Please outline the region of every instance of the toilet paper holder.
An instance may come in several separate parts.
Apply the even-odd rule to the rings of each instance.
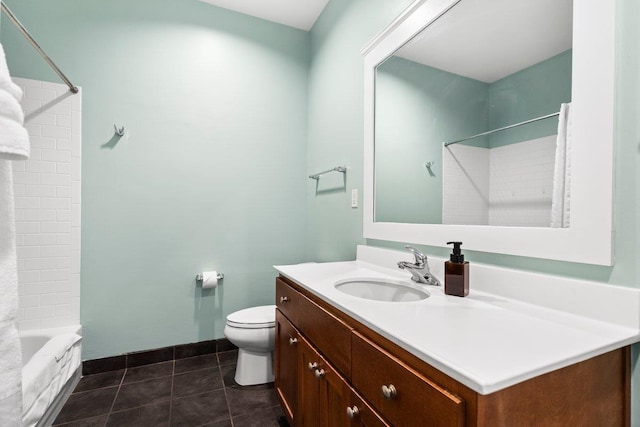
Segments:
[[[200,285],[202,285],[203,281],[203,275],[201,274],[197,274],[195,279],[197,284]],[[218,273],[217,276],[217,280],[219,281],[223,279],[224,279],[224,274],[220,273]]]

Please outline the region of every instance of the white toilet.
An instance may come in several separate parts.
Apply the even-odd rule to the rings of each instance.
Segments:
[[[268,305],[248,308],[228,314],[224,334],[228,340],[239,348],[235,377],[235,381],[240,385],[255,385],[274,381],[273,360],[273,355],[275,336],[275,305]]]

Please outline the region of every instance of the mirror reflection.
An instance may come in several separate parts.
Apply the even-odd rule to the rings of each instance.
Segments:
[[[572,0],[462,0],[375,69],[375,221],[380,222],[548,227],[566,227],[570,225],[569,195],[570,171],[566,155],[570,149]]]

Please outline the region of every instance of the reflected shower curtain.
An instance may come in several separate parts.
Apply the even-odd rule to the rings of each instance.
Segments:
[[[553,186],[551,216],[551,228],[568,228],[570,224],[570,212],[571,154],[571,123],[570,116],[571,112],[570,103],[562,103],[560,111],[558,125],[557,143],[556,148]]]
[[[22,371],[21,350],[16,321],[18,308],[18,287],[13,187],[12,172],[12,160],[25,160],[29,157],[30,151],[28,134],[23,125],[24,115],[19,102],[22,96],[22,90],[11,81],[3,49],[0,43],[0,426],[15,427],[22,425]]]

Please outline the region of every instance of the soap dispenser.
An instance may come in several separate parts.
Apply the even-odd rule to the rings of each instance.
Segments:
[[[444,288],[445,294],[462,297],[468,296],[469,290],[469,262],[464,260],[464,256],[461,252],[460,246],[462,245],[462,242],[447,242],[447,246],[453,244],[453,251],[450,256],[450,260],[445,262],[445,284]]]

